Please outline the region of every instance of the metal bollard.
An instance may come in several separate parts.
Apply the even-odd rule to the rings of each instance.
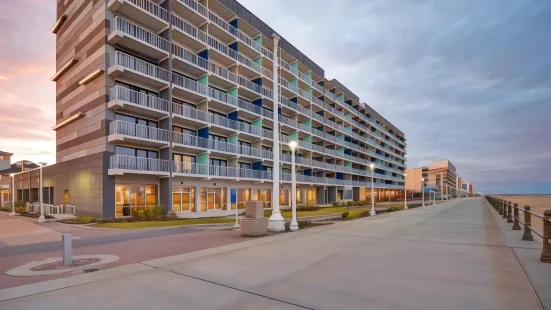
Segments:
[[[67,266],[72,264],[72,235],[68,233],[64,233],[63,235],[62,233],[63,253],[63,264]]]
[[[514,208],[513,225],[512,230],[521,230],[521,228],[519,224],[519,216],[518,203],[516,203],[514,204]]]
[[[497,203],[498,205],[498,209],[499,215],[503,215],[502,200],[500,199],[499,198]]]
[[[506,219],[507,219],[507,201],[503,200],[502,204],[503,210],[503,218]]]
[[[507,206],[508,210],[507,215],[507,223],[513,223],[512,214],[512,205],[511,201],[508,201],[508,205]]]
[[[544,213],[544,217],[542,218],[543,222],[544,229],[543,227],[543,247],[540,259],[541,262],[546,263],[551,263],[551,222],[548,221],[551,219],[551,210],[546,210]]]
[[[530,211],[530,206],[528,205],[524,207],[525,211],[524,212],[524,224],[525,222],[524,228],[524,232],[521,240],[532,241],[534,240],[530,229],[531,227],[531,214],[528,212],[526,211]]]

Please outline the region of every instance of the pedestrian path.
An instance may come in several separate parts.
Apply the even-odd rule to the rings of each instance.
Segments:
[[[536,299],[501,231],[481,197],[454,201],[342,223],[238,243],[221,247],[114,268],[94,273],[40,283],[14,289],[0,290],[0,300],[9,299],[0,303],[1,309],[112,309],[116,308],[135,309],[169,308],[202,309],[540,309]]]

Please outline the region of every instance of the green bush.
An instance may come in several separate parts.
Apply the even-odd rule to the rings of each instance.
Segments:
[[[169,211],[167,215],[168,219],[174,220],[179,218],[178,217],[177,214],[173,211],[171,211],[173,210]]]
[[[345,219],[349,216],[350,213],[347,211],[346,211],[342,213],[342,218]]]
[[[164,217],[164,208],[161,206],[149,206],[145,207],[133,207],[131,210],[131,216],[135,218],[142,219],[158,219]]]
[[[92,223],[96,222],[96,219],[89,216],[78,216],[75,218],[71,220],[78,223],[82,223],[84,224],[88,223]]]
[[[20,213],[18,214],[26,213],[26,207],[22,206],[24,207],[19,206],[18,208],[16,205],[15,209],[15,213]]]
[[[303,206],[299,206],[297,207],[297,211],[316,211],[320,209],[321,207],[313,205],[307,205]]]
[[[298,221],[299,230],[302,229],[313,226],[312,222],[309,220],[305,220],[303,221]],[[286,222],[285,225],[285,229],[286,231],[290,231],[290,222]]]
[[[403,209],[403,205],[394,205],[392,206],[388,208],[387,208],[386,212],[392,212],[399,211]]]
[[[272,214],[272,210],[264,210],[264,216],[265,218],[269,218]]]
[[[23,201],[16,201],[14,205],[15,205],[15,208],[26,208],[26,203]]]
[[[370,212],[371,211],[365,210],[363,211],[359,214],[359,217],[369,217],[371,215]]]
[[[346,204],[346,206],[350,207],[351,205],[352,207],[353,203],[352,201],[348,201]]]
[[[336,207],[334,208],[339,207],[341,206],[340,202],[333,202],[332,207]]]

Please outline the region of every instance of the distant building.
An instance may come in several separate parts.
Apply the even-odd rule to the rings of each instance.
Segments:
[[[406,188],[408,191],[421,192],[423,187],[427,190],[433,190],[444,195],[455,196],[458,188],[460,188],[463,184],[462,178],[457,176],[456,167],[448,160],[435,160],[425,167],[415,168],[410,168],[406,170]],[[422,181],[424,177],[424,186]]]
[[[11,161],[12,153],[4,152],[0,151],[0,203],[1,205],[12,200],[11,195],[11,187],[12,181],[10,175],[38,168],[40,166],[28,160],[22,160],[12,164]],[[25,182],[31,182],[31,180],[25,181],[16,175],[15,178],[15,189],[18,190],[16,197],[16,200],[34,201],[38,201],[38,188],[34,196],[28,189],[24,191]]]

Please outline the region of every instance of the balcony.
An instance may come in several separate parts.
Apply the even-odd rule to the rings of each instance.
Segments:
[[[172,43],[173,63],[174,68],[178,69],[182,71],[187,71],[196,76],[200,76],[207,73],[209,69],[209,61],[201,57],[174,43]]]
[[[163,176],[169,176],[170,172],[170,161],[157,159],[145,158],[121,155],[112,155],[110,159],[108,175],[140,174],[145,174]]]
[[[209,117],[208,112],[201,111],[188,106],[183,105],[179,104],[173,102],[173,117],[176,119],[182,119],[185,124],[192,124],[197,127],[206,125],[209,121]]]
[[[159,90],[168,86],[169,76],[169,71],[142,60],[119,51],[116,51],[109,55],[109,64],[108,75],[115,77],[121,76],[130,80],[134,80],[155,90]]]
[[[111,11],[134,20],[138,21],[146,27],[158,33],[168,27],[169,15],[168,11],[151,1],[145,0],[110,0],[108,3],[108,9]]]
[[[208,87],[205,85],[197,82],[179,74],[173,73],[172,76],[173,82],[174,94],[178,97],[185,99],[197,101],[206,100],[208,97]]]
[[[253,114],[259,116],[263,115],[263,111],[270,112],[258,106],[252,104],[239,98],[238,101],[238,107],[244,112],[248,112]]]
[[[211,79],[221,86],[228,88],[233,88],[237,83],[238,79],[238,75],[230,71],[229,70],[209,61],[208,64],[208,70],[214,74],[209,77]]]
[[[188,176],[205,178],[209,179],[213,178],[222,179],[230,179],[238,181],[243,180],[256,180],[260,181],[267,180],[272,180],[272,174],[271,172],[255,170],[230,167],[226,167],[209,165],[205,165],[193,163],[174,162],[174,172],[175,176]]]
[[[225,130],[225,134],[232,134],[234,130],[256,137],[263,137],[263,128],[258,127],[237,121],[232,120],[228,118],[215,114],[209,112],[209,123],[218,127]],[[231,129],[233,130],[226,130]]]
[[[211,97],[211,103],[213,99],[214,100],[220,103],[222,103],[226,105],[225,107],[216,107],[222,109],[222,111],[227,112],[233,111],[238,105],[238,98],[210,87],[208,87],[208,92],[210,99]]]
[[[109,99],[108,108],[115,111],[127,112],[157,119],[168,116],[169,115],[168,110],[169,101],[157,97],[134,91],[122,86],[116,86],[111,88],[109,94]]]
[[[208,22],[208,9],[195,0],[172,0],[172,8],[179,16],[185,16],[189,20],[195,24],[198,25]]]
[[[178,41],[195,50],[202,50],[208,46],[208,35],[191,24],[176,16],[172,14],[172,22],[173,36],[174,40]]]
[[[167,147],[169,144],[169,131],[162,129],[140,125],[133,123],[117,120],[110,122],[109,126],[110,132],[108,138],[108,142],[121,142],[156,148]]]
[[[141,53],[153,59],[159,60],[168,56],[170,45],[169,41],[137,25],[117,16],[110,21],[110,33],[108,37],[108,42],[111,44],[115,44],[130,50],[137,50]]]

